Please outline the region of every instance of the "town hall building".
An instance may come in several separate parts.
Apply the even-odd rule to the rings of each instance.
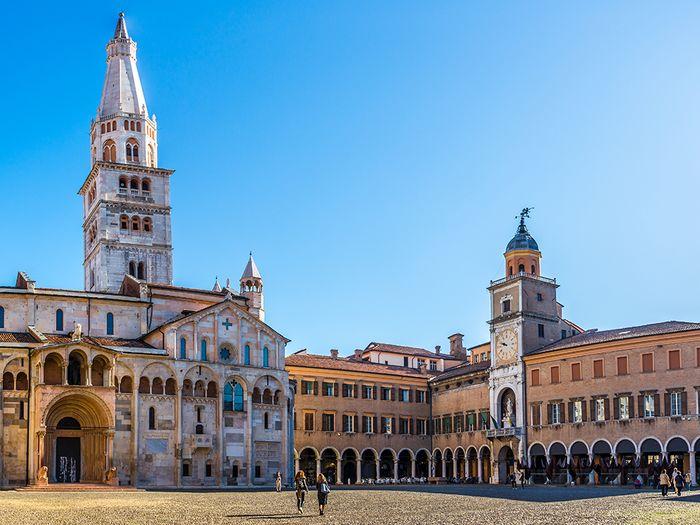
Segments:
[[[136,42],[129,36],[123,13],[107,46],[107,69],[97,114],[90,124],[90,169],[79,191],[84,214],[84,290],[46,289],[20,271],[13,286],[0,286],[0,486],[83,482],[156,487],[220,486],[271,483],[279,471],[285,479],[291,475],[291,414],[293,399],[283,361],[288,340],[265,322],[263,279],[251,254],[236,289],[215,282],[213,289],[194,289],[174,286],[171,230],[170,183],[173,170],[158,166],[158,125],[155,115],[149,114],[136,63]]]

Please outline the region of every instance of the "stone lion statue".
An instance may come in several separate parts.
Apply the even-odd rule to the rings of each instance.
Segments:
[[[113,485],[117,485],[119,484],[119,480],[118,476],[117,469],[116,467],[112,467],[106,471],[105,479],[108,484]]]
[[[38,471],[37,478],[37,484],[41,485],[45,485],[48,484],[48,467],[46,466],[41,466]]]

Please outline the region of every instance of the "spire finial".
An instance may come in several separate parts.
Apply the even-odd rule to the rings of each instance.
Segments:
[[[215,292],[221,292],[222,290],[220,284],[218,280],[218,274],[215,279],[215,281],[214,286],[212,290]]]
[[[120,11],[113,39],[127,39],[129,38],[126,25],[124,12],[121,12]]]
[[[525,217],[530,218],[530,211],[534,209],[534,207],[524,207],[519,214],[520,220],[520,222],[518,230],[519,232],[527,230],[525,224]]]

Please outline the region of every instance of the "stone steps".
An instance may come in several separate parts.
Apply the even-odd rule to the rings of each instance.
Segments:
[[[113,486],[105,484],[91,483],[51,483],[43,486],[32,485],[16,488],[15,492],[33,492],[37,493],[56,492],[141,492],[144,490],[129,486]]]

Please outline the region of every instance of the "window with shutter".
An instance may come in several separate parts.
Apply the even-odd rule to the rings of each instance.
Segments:
[[[617,375],[627,375],[628,373],[628,360],[627,356],[620,356],[618,357],[617,358]]]
[[[538,369],[535,369],[531,370],[531,385],[534,386],[539,386],[540,384],[540,370]]]
[[[579,363],[572,363],[571,366],[571,373],[572,381],[579,381],[582,379],[581,372],[581,364]]]
[[[603,373],[603,361],[602,359],[598,359],[593,361],[593,374],[594,378],[602,378],[604,374]]]
[[[550,381],[552,384],[556,384],[560,382],[559,373],[559,366],[552,366],[550,369]]]
[[[680,350],[670,350],[668,353],[668,368],[671,370],[676,370],[681,368]]]
[[[648,373],[653,372],[653,354],[651,353],[644,353],[646,354],[642,354],[642,372],[644,373]]]

